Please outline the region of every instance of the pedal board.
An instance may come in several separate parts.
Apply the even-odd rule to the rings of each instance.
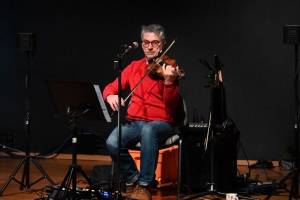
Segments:
[[[249,194],[266,194],[266,195],[273,191],[274,189],[278,188],[279,184],[274,183],[272,184],[263,184],[261,185],[253,186],[242,188],[242,191]]]
[[[67,191],[68,193],[65,199],[63,197],[65,194],[65,188],[62,189],[62,192],[61,190],[59,195],[58,192],[60,186],[58,185],[53,185],[51,186],[47,186],[45,190],[45,193],[47,193],[43,196],[47,197],[43,199],[48,200],[72,200],[72,198],[70,198],[71,194],[71,188]],[[84,188],[76,188],[76,190],[77,200],[83,200],[87,199],[92,200],[97,200],[97,197],[95,193],[95,190],[92,190]],[[113,196],[111,192],[108,192],[99,190],[98,192],[103,199],[113,199]],[[58,194],[57,198],[54,197]]]

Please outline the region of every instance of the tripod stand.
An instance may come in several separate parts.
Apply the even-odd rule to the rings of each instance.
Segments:
[[[279,182],[278,187],[277,187],[264,199],[268,200],[278,189],[283,189],[289,192],[289,200],[293,198],[298,199],[299,197],[299,129],[298,131],[299,123],[299,110],[298,89],[298,74],[300,65],[298,63],[298,44],[294,44],[295,48],[295,75],[294,84],[295,96],[295,100],[294,129],[294,143],[293,168],[288,175]],[[292,183],[291,188],[289,191],[286,187],[285,182],[292,177]]]
[[[64,188],[63,199],[67,199],[67,195],[73,197],[71,198],[75,200],[77,196],[76,185],[76,173],[80,172],[90,185],[89,193],[91,194],[93,189],[95,189],[95,195],[97,199],[101,199],[100,193],[94,188],[92,183],[82,169],[81,165],[77,165],[77,132],[78,134],[77,119],[80,118],[88,120],[111,122],[111,121],[106,108],[99,86],[86,82],[64,81],[51,80],[47,80],[46,82],[51,94],[52,98],[56,107],[57,115],[66,118],[71,118],[70,123],[73,136],[72,140],[73,146],[72,163],[69,167],[69,171],[68,171],[57,192],[52,196],[56,200]],[[71,188],[71,195],[68,194]],[[70,188],[71,180],[72,182],[72,187]]]
[[[26,80],[27,95],[26,102],[26,112],[25,125],[27,140],[27,145],[26,154],[12,174],[3,187],[0,192],[0,197],[12,179],[13,180],[14,180],[20,184],[20,190],[23,190],[24,187],[28,189],[29,188],[36,183],[40,181],[45,178],[47,178],[50,183],[54,185],[55,184],[46,173],[43,169],[41,165],[35,160],[34,161],[35,156],[30,156],[30,123],[29,92],[29,73],[32,60],[34,53],[34,51],[28,50],[27,52],[28,62]],[[34,164],[40,171],[43,175],[44,176],[37,180],[32,183],[30,183],[30,162],[31,160]],[[24,168],[22,178],[21,182],[14,178],[15,174],[16,174],[23,164],[24,164]]]
[[[82,114],[76,115],[78,114],[70,112],[70,107],[67,108],[67,113],[73,118],[70,120],[71,128],[73,135],[72,141],[73,145],[72,161],[72,165],[69,166],[69,170],[66,175],[59,188],[58,191],[54,197],[55,200],[61,192],[63,187],[65,191],[69,191],[71,182],[72,180],[71,195],[72,199],[76,199],[77,192],[76,189],[76,172],[80,172],[87,181],[91,187],[92,188],[93,188],[93,184],[92,183],[86,174],[85,174],[80,165],[77,165],[77,132],[78,134],[77,119],[79,118],[89,111],[89,109],[85,110]],[[67,197],[68,192],[64,192],[63,195],[63,199],[66,199]],[[96,193],[97,199],[101,198],[99,193],[97,191]],[[64,187],[65,185],[66,187],[65,189]]]

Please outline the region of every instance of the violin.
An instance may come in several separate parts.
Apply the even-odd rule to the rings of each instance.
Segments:
[[[178,79],[185,78],[185,72],[181,69],[177,69],[176,67],[178,66],[176,60],[174,59],[172,59],[167,55],[166,54],[159,58],[155,58],[150,60],[149,63],[146,68],[150,77],[154,79],[162,79],[164,76],[162,67],[163,67],[164,63],[166,68],[167,65],[171,65],[175,70],[176,76],[178,76]]]

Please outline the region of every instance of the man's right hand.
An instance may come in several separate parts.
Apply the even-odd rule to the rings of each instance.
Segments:
[[[110,105],[113,111],[118,111],[118,95],[108,95],[107,97],[107,101]],[[125,100],[124,102],[123,98],[121,98],[121,106],[125,106]]]

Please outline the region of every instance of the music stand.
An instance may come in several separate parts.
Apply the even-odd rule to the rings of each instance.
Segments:
[[[52,99],[56,108],[57,116],[70,119],[70,125],[73,136],[72,140],[73,146],[72,163],[73,164],[69,166],[69,170],[54,197],[56,200],[64,187],[63,199],[66,199],[67,194],[70,188],[70,184],[72,179],[72,184],[71,193],[72,199],[76,199],[76,172],[80,172],[90,185],[91,190],[93,189],[93,185],[87,176],[83,171],[81,166],[77,165],[77,135],[78,131],[77,126],[77,119],[79,118],[87,120],[96,121],[111,122],[107,109],[102,96],[101,91],[98,85],[94,85],[89,82],[72,81],[54,80],[45,80],[52,97]],[[100,193],[96,190],[95,194],[96,194],[97,199],[101,199]]]

